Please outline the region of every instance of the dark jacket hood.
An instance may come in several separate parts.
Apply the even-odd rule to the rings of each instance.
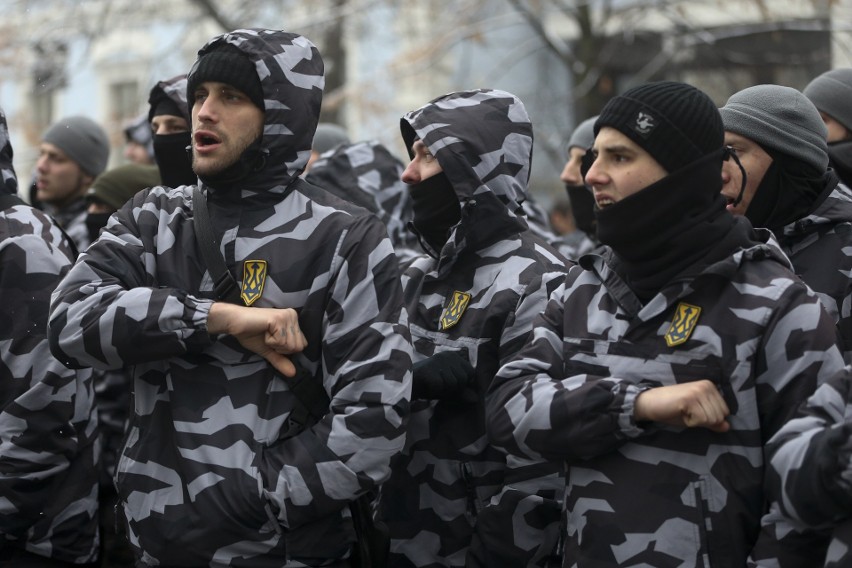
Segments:
[[[13,165],[13,151],[9,135],[6,116],[4,111],[0,108],[0,176],[2,176],[2,185],[0,185],[0,195],[7,194],[17,194],[18,184],[16,174]]]
[[[406,227],[412,216],[412,207],[407,185],[400,179],[405,165],[383,145],[377,141],[363,141],[338,146],[334,149],[324,153],[315,161],[305,179],[310,182],[348,201],[375,213],[386,225],[394,247],[417,247],[416,237]]]
[[[301,174],[308,160],[320,112],[324,82],[324,66],[318,48],[306,38],[298,34],[275,30],[253,29],[240,29],[213,38],[198,51],[199,58],[224,43],[234,46],[254,63],[263,91],[265,110],[264,127],[259,149],[266,157],[259,166],[239,183],[241,190],[266,191],[278,186],[286,186]],[[190,70],[189,77],[196,70],[197,61]]]
[[[523,103],[514,95],[500,90],[480,89],[452,93],[439,97],[422,107],[406,114],[401,121],[402,135],[409,153],[415,137],[421,139],[438,161],[462,204],[463,235],[457,229],[450,237],[457,249],[490,243],[527,229],[521,205],[526,199],[532,156],[533,137],[532,126]]]
[[[149,130],[157,102],[163,98],[167,98],[173,101],[181,112],[182,117],[191,125],[191,115],[187,100],[187,74],[182,74],[166,80],[161,81],[154,85],[150,92],[148,101],[149,105],[149,112],[148,116]]]

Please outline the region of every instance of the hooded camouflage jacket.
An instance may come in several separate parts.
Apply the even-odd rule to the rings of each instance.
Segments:
[[[765,243],[738,250],[694,276],[673,281],[643,306],[600,255],[585,256],[569,273],[565,285],[553,294],[542,317],[536,321],[533,340],[516,358],[501,368],[488,397],[487,417],[490,437],[513,455],[565,460],[568,465],[565,505],[567,520],[564,566],[744,567],[750,554],[761,559],[761,566],[808,566],[774,538],[785,533],[776,525],[760,523],[769,506],[765,497],[763,444],[783,425],[815,387],[843,366],[833,324],[813,292],[791,272],[788,261],[777,247]],[[720,434],[704,428],[687,429],[655,423],[638,423],[632,418],[636,396],[648,388],[705,379],[716,382],[730,409],[730,431]]]
[[[312,166],[305,179],[310,182],[374,213],[384,222],[402,266],[421,253],[417,237],[407,226],[412,216],[412,208],[407,186],[400,180],[405,167],[390,151],[377,141],[364,141],[359,143],[341,145],[321,155]]]
[[[841,337],[843,350],[847,363],[852,363],[852,190],[839,183],[813,213],[784,227],[783,234],[778,236],[781,246],[790,259],[797,275],[817,293],[829,313],[836,321]]]
[[[481,561],[490,562],[483,555],[505,551],[507,560],[521,566],[552,544],[533,517],[559,521],[547,515],[557,509],[557,488],[562,486],[560,465],[518,460],[509,478],[505,456],[486,442],[482,397],[500,364],[513,355],[526,341],[534,316],[543,310],[548,294],[563,280],[565,261],[542,240],[532,234],[521,217],[519,203],[524,199],[531,161],[532,128],[522,103],[512,95],[501,91],[479,90],[449,94],[403,117],[402,128],[407,148],[419,137],[437,159],[461,202],[461,221],[453,228],[443,249],[416,259],[402,277],[416,361],[446,350],[461,352],[474,368],[478,402],[414,400],[404,453],[394,460],[392,477],[382,488],[381,514],[391,527],[393,566],[463,566],[475,531]],[[522,494],[508,486],[514,482],[531,484],[534,488]],[[530,518],[512,519],[515,504],[526,499],[526,503],[518,505]],[[508,495],[502,502],[498,496],[505,483]]]
[[[824,567],[840,568],[852,565],[852,367],[847,367],[817,389],[802,407],[796,417],[781,428],[768,444],[768,454],[771,465],[768,481],[784,513],[795,521],[832,532],[832,540],[827,550]]]
[[[97,463],[99,448],[91,369],[72,371],[51,356],[46,335],[50,294],[72,265],[74,258],[68,241],[56,224],[44,213],[27,205],[18,205],[0,211],[0,404],[0,548],[19,547],[32,553],[66,562],[92,562],[97,554]],[[16,194],[17,186],[5,116],[0,110],[0,195]]]
[[[154,117],[155,107],[156,102],[163,97],[167,98],[174,102],[184,119],[191,123],[191,117],[187,97],[187,77],[184,73],[172,78],[160,81],[153,86],[149,95],[149,103],[152,103],[149,109],[148,120],[149,126]]]
[[[265,123],[259,147],[265,165],[244,177],[237,186],[216,189],[202,185],[223,256],[242,289],[242,299],[255,307],[295,307],[308,346],[293,361],[324,387],[331,401],[329,412],[319,423],[290,431],[289,419],[299,400],[286,381],[265,361],[226,335],[211,337],[205,328],[214,288],[196,241],[193,223],[192,187],[156,187],[139,193],[113,217],[101,238],[77,263],[54,295],[50,328],[53,351],[69,364],[111,368],[134,365],[134,410],[115,481],[123,503],[131,542],[144,565],[277,567],[327,564],[348,554],[354,535],[347,504],[388,477],[390,458],[402,448],[410,387],[410,343],[394,253],[385,230],[375,218],[312,186],[294,183],[307,161],[319,112],[323,82],[322,62],[316,48],[302,36],[278,31],[239,30],[211,40],[199,54],[227,41],[254,61],[265,97]]]

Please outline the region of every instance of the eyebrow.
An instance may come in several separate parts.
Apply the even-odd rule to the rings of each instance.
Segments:
[[[601,149],[595,150],[598,152],[604,151],[610,153],[635,153],[634,149],[628,146],[621,144],[611,145],[605,146]]]
[[[424,148],[428,150],[428,149],[425,144],[420,139],[416,139],[412,144],[411,148],[414,152],[415,151],[419,148]]]

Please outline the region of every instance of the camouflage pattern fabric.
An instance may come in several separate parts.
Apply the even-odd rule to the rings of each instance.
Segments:
[[[556,236],[552,244],[560,253],[568,259],[575,262],[581,257],[589,253],[599,254],[603,252],[604,246],[592,239],[584,232],[578,229],[572,233],[566,235]]]
[[[164,95],[173,101],[181,112],[184,119],[191,123],[190,109],[187,100],[187,77],[184,73],[166,80],[160,81],[153,86],[149,95],[149,100],[156,100],[160,95]],[[150,109],[148,118],[149,123],[153,117],[149,115],[155,109]]]
[[[410,388],[411,349],[395,254],[379,220],[311,185],[292,186],[307,161],[322,99],[323,63],[315,46],[302,36],[279,31],[238,30],[213,39],[200,51],[201,55],[224,41],[237,47],[255,63],[265,97],[265,123],[260,146],[268,157],[264,168],[243,178],[238,187],[213,188],[202,185],[222,254],[245,296],[255,297],[253,307],[295,307],[308,345],[293,361],[323,385],[331,400],[329,413],[318,423],[290,431],[289,419],[298,402],[287,381],[264,360],[227,335],[211,337],[205,328],[214,288],[194,236],[192,187],[156,187],[139,193],[113,217],[99,240],[80,258],[54,295],[49,331],[54,352],[71,366],[134,367],[134,406],[125,446],[117,470],[116,483],[128,522],[128,535],[142,566],[279,567],[332,565],[348,555],[355,537],[347,504],[388,477],[390,458],[402,449]]]
[[[768,476],[768,481],[784,514],[794,521],[812,527],[822,528],[831,533],[832,537],[824,562],[825,567],[838,568],[852,565],[852,368],[846,367],[819,388],[802,406],[796,417],[781,428],[768,444],[768,454],[771,466]]]
[[[812,291],[794,275],[783,252],[768,243],[769,231],[758,231],[762,242],[667,285],[643,306],[602,256],[586,256],[569,272],[565,285],[553,294],[533,333],[534,340],[513,360],[502,367],[487,398],[488,432],[494,442],[516,456],[567,461],[568,479],[565,496],[566,526],[563,567],[613,566],[696,567],[743,566],[754,549],[761,566],[800,566],[786,557],[783,523],[761,528],[761,519],[770,508],[764,490],[764,444],[792,415],[800,402],[843,365],[833,323]],[[637,395],[651,387],[683,383],[707,378],[718,385],[731,411],[729,432],[717,433],[704,428],[688,429],[633,420],[633,408]]]
[[[400,180],[405,167],[400,160],[391,154],[389,150],[377,141],[364,141],[340,146],[321,155],[314,163],[305,178],[309,182],[321,187],[342,198],[377,214],[386,226],[392,243],[402,264],[422,254],[417,237],[407,226],[412,217],[411,202],[406,184]]]
[[[482,397],[501,363],[514,354],[526,341],[534,317],[543,309],[548,295],[564,279],[564,258],[528,230],[519,208],[526,195],[532,148],[532,128],[522,102],[503,91],[479,90],[449,94],[403,117],[403,136],[409,149],[416,135],[437,159],[461,201],[461,218],[441,251],[432,250],[424,242],[429,254],[416,259],[402,276],[416,361],[444,351],[462,352],[474,368],[478,402],[414,400],[404,452],[394,460],[392,478],[381,487],[380,515],[391,529],[391,567],[464,566],[473,539],[477,544],[471,554],[487,562],[498,544],[515,566],[531,565],[550,553],[558,530],[558,496],[563,485],[561,464],[519,459],[509,472],[506,457],[486,440]],[[527,524],[523,512],[548,520],[546,525]]]
[[[97,462],[99,449],[91,370],[69,370],[51,355],[46,334],[50,295],[74,262],[72,250],[58,226],[44,213],[27,205],[17,205],[0,212],[0,383],[0,548],[23,550],[62,562],[85,563],[96,559],[98,545],[97,522]],[[0,194],[16,194],[17,185],[5,115],[0,110],[0,171],[3,183]]]
[[[52,217],[56,223],[60,225],[71,239],[76,247],[77,251],[83,251],[90,245],[90,238],[88,230],[85,223],[87,215],[87,204],[84,198],[81,197],[60,210],[49,204],[43,204],[44,211]]]
[[[843,353],[847,364],[852,363],[852,190],[839,183],[813,213],[783,228],[783,235],[778,235],[781,246],[792,262],[795,271],[819,296],[831,316],[835,319],[841,336]]]

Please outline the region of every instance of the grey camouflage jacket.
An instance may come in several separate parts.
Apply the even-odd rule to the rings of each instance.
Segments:
[[[674,281],[643,306],[601,256],[586,256],[570,271],[564,287],[554,292],[542,317],[536,323],[532,342],[501,369],[487,398],[488,431],[494,442],[516,456],[567,461],[565,566],[744,567],[750,554],[760,566],[813,566],[813,559],[797,559],[795,545],[779,540],[788,527],[760,521],[770,509],[764,490],[764,445],[816,386],[843,366],[834,326],[813,292],[791,273],[788,261],[778,247],[762,244],[732,254],[694,277]],[[637,422],[632,418],[635,399],[644,389],[708,378],[718,385],[730,409],[730,430],[724,433]],[[760,231],[763,240],[770,239],[769,231]]]
[[[15,547],[63,562],[82,563],[94,561],[98,551],[97,508],[97,464],[99,448],[91,369],[70,370],[51,355],[47,337],[48,311],[51,293],[73,264],[74,257],[68,241],[56,224],[48,215],[27,205],[17,205],[0,212],[0,407],[0,548]],[[0,195],[17,192],[17,186],[5,115],[0,110]]]
[[[843,351],[847,363],[852,363],[852,190],[839,183],[813,213],[784,227],[783,234],[778,236],[782,248],[791,260],[795,273],[817,293],[829,313],[836,321],[841,338]]]
[[[852,565],[852,367],[846,367],[821,386],[803,405],[796,417],[781,428],[768,444],[768,453],[771,464],[768,480],[785,515],[797,522],[805,525],[824,529],[833,535],[824,562],[825,567],[840,568]]]
[[[486,441],[482,398],[500,364],[515,354],[526,341],[534,318],[544,307],[549,294],[563,280],[566,262],[556,251],[528,230],[519,206],[526,193],[532,150],[532,128],[523,105],[515,96],[501,91],[477,90],[445,95],[402,118],[403,137],[410,148],[415,136],[423,140],[442,167],[462,203],[461,220],[452,230],[444,248],[414,260],[402,277],[416,361],[447,350],[462,352],[474,368],[478,402],[413,400],[405,451],[394,460],[392,477],[382,488],[380,514],[390,527],[392,539],[392,566],[464,566],[467,553],[469,565],[493,566],[497,558],[516,566],[532,565],[550,554],[557,530],[562,465],[534,460],[508,460]]]
[[[255,307],[295,307],[308,347],[293,361],[324,387],[330,399],[329,413],[319,422],[301,430],[289,422],[299,400],[284,377],[230,336],[211,337],[205,326],[214,291],[211,275],[205,268],[193,228],[192,187],[156,187],[139,193],[113,217],[102,236],[78,261],[53,297],[50,330],[54,352],[70,365],[109,368],[134,365],[134,410],[115,481],[128,521],[128,536],[144,566],[274,567],[330,564],[347,555],[355,537],[347,504],[388,477],[390,458],[402,448],[410,387],[411,349],[395,256],[384,227],[374,217],[310,185],[294,184],[307,160],[319,112],[323,82],[322,59],[312,43],[293,33],[240,29],[210,41],[200,54],[224,41],[236,46],[255,63],[265,96],[265,123],[260,148],[269,155],[264,168],[224,191],[205,186],[213,229],[221,240],[220,249],[240,287],[243,300]]]

